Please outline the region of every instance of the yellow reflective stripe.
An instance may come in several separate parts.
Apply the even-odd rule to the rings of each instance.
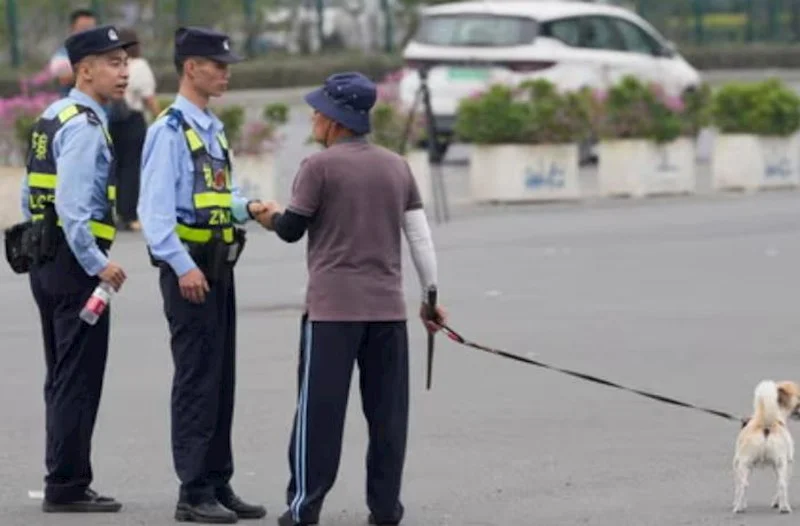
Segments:
[[[78,114],[79,111],[76,105],[70,105],[65,108],[59,112],[58,117],[62,124]]]
[[[28,175],[28,183],[29,187],[37,188],[42,189],[56,189],[56,175],[52,174],[40,173],[33,172]]]
[[[202,141],[196,132],[192,129],[185,130],[185,135],[189,144],[190,150],[194,152],[195,151],[200,149],[204,147]]]
[[[107,189],[107,196],[109,200],[116,200],[117,190],[116,186],[112,185],[109,185]]]
[[[104,240],[111,241],[115,240],[116,229],[114,226],[108,225],[98,221],[90,220],[89,223],[89,227],[92,234],[96,237]],[[35,220],[42,220],[44,215],[38,214],[34,216]],[[60,218],[56,221],[58,226],[64,226]]]
[[[31,219],[33,221],[39,221],[43,219],[44,219],[44,214],[32,214]]]
[[[89,221],[90,230],[95,237],[105,240],[109,241],[113,241],[115,237],[116,229],[115,227],[96,221]]]
[[[226,150],[229,148],[227,139],[224,133],[218,133],[218,139],[222,148]]]
[[[180,224],[176,225],[176,232],[181,240],[196,243],[206,243],[211,240],[214,230],[206,228],[195,228]],[[234,238],[233,235],[233,227],[222,229],[223,239],[224,243],[232,243]]]
[[[224,193],[207,192],[203,193],[194,194],[194,204],[196,208],[209,208],[213,207],[228,208],[232,207],[232,195],[229,193]]]

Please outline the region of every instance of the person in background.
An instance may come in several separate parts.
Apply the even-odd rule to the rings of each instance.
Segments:
[[[137,218],[141,157],[142,150],[147,130],[147,123],[144,113],[146,109],[152,120],[159,115],[160,110],[156,95],[156,83],[154,74],[148,62],[141,54],[141,48],[138,44],[128,49],[129,63],[129,80],[124,99],[112,105],[109,117],[109,130],[112,137],[118,161],[117,168],[118,190],[117,211],[118,215],[117,226],[119,230],[140,230],[140,224]],[[133,29],[121,29],[121,39],[128,41],[138,41],[138,36]]]
[[[56,52],[51,59],[48,67],[52,76],[58,79],[60,95],[67,97],[74,84],[74,76],[73,69],[68,56],[66,48],[62,45]],[[97,18],[93,11],[86,9],[76,9],[70,15],[70,36],[97,26]]]

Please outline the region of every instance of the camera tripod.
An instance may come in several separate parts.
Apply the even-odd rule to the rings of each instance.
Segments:
[[[434,204],[436,223],[449,222],[449,210],[441,166],[444,155],[443,150],[440,148],[436,131],[435,120],[430,99],[430,94],[427,83],[428,69],[424,67],[419,70],[420,85],[415,95],[414,101],[409,111],[400,152],[405,154],[417,107],[421,100],[424,107],[427,137],[426,141],[428,156],[428,164],[432,168],[430,172],[431,188]]]

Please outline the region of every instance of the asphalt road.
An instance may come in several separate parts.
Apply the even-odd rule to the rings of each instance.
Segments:
[[[453,222],[434,228],[440,261],[442,300],[450,310],[452,326],[468,337],[518,353],[737,414],[748,414],[754,386],[763,378],[800,380],[797,275],[800,264],[800,224],[797,192],[725,196],[464,210]],[[733,487],[730,464],[738,424],[463,348],[439,338],[433,390],[424,391],[424,335],[420,325],[412,322],[412,413],[404,498],[409,526],[547,525],[648,526],[796,524],[796,517],[781,517],[767,507],[775,485],[769,472],[754,476],[747,516],[734,517],[730,511]],[[169,395],[172,366],[155,271],[149,267],[140,235],[125,234],[112,253],[128,270],[129,282],[114,302],[110,359],[94,446],[96,489],[116,495],[126,506],[117,516],[45,516],[27,491],[41,489],[43,457],[43,366],[37,314],[25,281],[0,265],[3,366],[0,376],[0,522],[3,526],[86,525],[170,525],[177,487],[169,450]],[[303,243],[286,246],[266,232],[254,231],[238,272],[239,341],[237,409],[235,422],[236,488],[242,495],[268,505],[270,525],[283,508],[282,497],[288,474],[287,445],[295,398],[295,363],[304,274]],[[365,524],[364,485],[365,430],[357,390],[352,393],[339,478],[325,505],[323,525],[338,526]],[[419,294],[409,260],[406,281],[411,315]],[[800,481],[790,487],[793,505],[800,509]]]

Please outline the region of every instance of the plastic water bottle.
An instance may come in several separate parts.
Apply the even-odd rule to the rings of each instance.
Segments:
[[[106,282],[101,282],[96,288],[86,303],[80,314],[80,319],[90,325],[95,325],[107,307],[111,300],[115,291],[112,285]]]

